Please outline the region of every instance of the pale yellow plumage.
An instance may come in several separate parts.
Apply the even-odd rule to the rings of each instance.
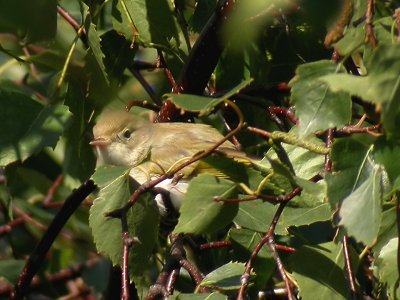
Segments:
[[[179,123],[152,123],[144,120],[130,113],[122,111],[106,112],[101,116],[93,130],[94,135],[94,139],[90,144],[96,146],[99,162],[116,165],[123,165],[135,167],[131,173],[136,180],[140,183],[163,174],[179,161],[183,161],[192,157],[199,152],[207,150],[224,137],[213,127],[203,124]],[[185,178],[191,176],[198,166],[198,161],[181,171]],[[221,145],[218,149],[224,151],[237,151],[233,144],[228,141]]]

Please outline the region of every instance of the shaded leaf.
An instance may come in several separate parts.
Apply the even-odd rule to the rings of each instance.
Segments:
[[[178,28],[174,17],[172,4],[166,0],[132,0],[128,1],[124,0],[124,3],[130,16],[131,17],[138,32],[138,37],[140,41],[146,44],[152,43],[159,44],[170,47],[170,43],[169,41],[172,37],[179,44]]]
[[[16,284],[20,274],[25,264],[24,260],[9,259],[11,260],[1,260],[0,263],[0,278],[2,278],[6,279],[9,283],[14,284]]]
[[[23,94],[2,90],[0,93],[0,104],[2,108],[0,112],[0,117],[2,121],[2,130],[0,133],[0,165],[3,166],[8,164],[17,160],[24,160],[30,156],[39,152],[45,147],[54,147],[60,136],[67,127],[71,114],[66,106],[62,105],[43,106],[29,97]]]

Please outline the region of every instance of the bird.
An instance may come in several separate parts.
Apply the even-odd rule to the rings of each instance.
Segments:
[[[127,166],[132,168],[129,174],[139,185],[163,175],[172,168],[200,153],[209,149],[225,137],[215,128],[207,124],[175,122],[167,123],[153,123],[132,113],[121,110],[115,111],[106,111],[100,115],[93,129],[93,139],[89,144],[95,148],[97,159],[97,164],[109,164],[119,166]],[[174,208],[178,210],[191,178],[208,168],[199,161],[197,161],[179,171],[179,180],[167,179],[157,185],[156,188],[160,188],[168,192]],[[229,141],[225,141],[216,150],[227,153],[242,153]],[[160,198],[155,197],[160,210],[165,209]]]

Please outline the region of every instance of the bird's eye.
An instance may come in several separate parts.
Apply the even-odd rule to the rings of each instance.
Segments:
[[[131,131],[128,129],[124,129],[122,133],[122,138],[126,139],[126,140],[130,139],[131,135]]]

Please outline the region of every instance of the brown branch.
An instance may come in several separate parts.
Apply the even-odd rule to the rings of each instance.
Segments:
[[[20,275],[18,282],[15,287],[15,290],[11,298],[15,300],[24,298],[28,290],[33,277],[36,274],[43,263],[46,255],[52,244],[59,233],[72,214],[78,208],[80,204],[88,195],[94,191],[96,187],[93,181],[89,180],[84,183],[69,196],[66,200],[63,207],[61,209],[57,214],[49,226],[47,230],[38,244],[29,257]]]
[[[358,298],[356,289],[356,285],[355,278],[350,258],[350,256],[348,244],[348,240],[347,236],[344,236],[342,240],[343,246],[343,250],[345,266],[345,272],[346,270],[345,276],[349,284],[350,291],[352,299],[356,300]]]
[[[17,226],[25,223],[26,221],[26,220],[23,216],[19,216],[21,217],[16,218],[12,221],[7,224],[0,226],[0,237],[7,234],[11,232],[13,228]]]
[[[179,93],[179,87],[176,82],[171,72],[167,66],[164,56],[161,50],[157,49],[158,57],[158,61],[156,65],[163,68],[167,78],[172,88],[172,93]]]
[[[282,115],[284,116],[290,121],[294,124],[298,124],[298,120],[295,116],[291,110],[283,107],[269,106],[268,108],[268,112],[272,115]]]
[[[267,244],[277,265],[278,269],[279,272],[283,281],[284,281],[287,292],[287,296],[289,300],[292,300],[297,299],[296,298],[293,291],[293,284],[288,276],[287,276],[285,268],[276,249],[275,244],[274,235],[272,234],[268,239]]]
[[[48,192],[44,200],[42,205],[45,206],[49,205],[52,201],[56,192],[63,181],[64,177],[63,175],[59,175],[53,183]]]
[[[377,46],[377,41],[373,30],[373,26],[374,6],[374,0],[368,0],[368,2],[366,14],[366,26],[365,24],[366,30],[366,37],[367,41],[369,41],[372,48],[373,49],[375,49]]]
[[[123,253],[122,256],[122,273],[121,288],[122,292],[121,299],[124,300],[130,300],[130,295],[129,272],[129,250],[133,244],[132,240],[129,235],[127,222],[126,215],[123,215],[120,220],[121,220],[122,236]]]
[[[269,139],[273,136],[272,135],[270,132],[254,127],[248,126],[247,129],[248,131],[253,132],[264,137],[264,138]]]

